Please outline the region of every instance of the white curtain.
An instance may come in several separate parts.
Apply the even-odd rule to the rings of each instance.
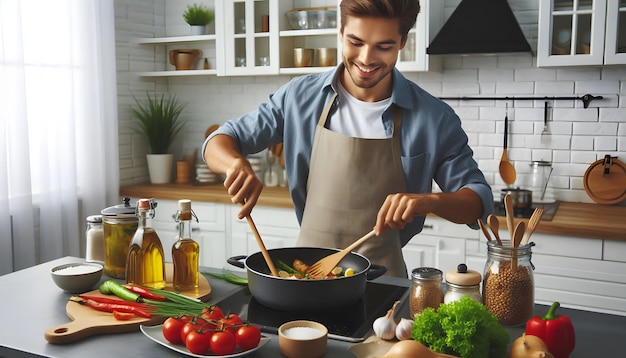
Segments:
[[[0,0],[0,275],[67,255],[84,257],[84,223],[86,216],[98,213],[117,198],[119,185],[114,16],[113,0]]]

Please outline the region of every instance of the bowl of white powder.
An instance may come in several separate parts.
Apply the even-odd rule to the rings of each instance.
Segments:
[[[70,263],[57,266],[50,270],[52,278],[57,286],[67,292],[72,293],[83,293],[92,290],[102,277],[103,269],[102,265],[95,263]]]
[[[325,354],[327,346],[327,340],[328,330],[324,325],[314,321],[299,320],[287,322],[281,325],[278,330],[279,340],[279,347],[282,354],[289,358],[318,358]]]

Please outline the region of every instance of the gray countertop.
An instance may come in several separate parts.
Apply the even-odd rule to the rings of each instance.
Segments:
[[[49,270],[56,265],[83,260],[75,257],[65,257],[6,275],[0,276],[1,297],[0,314],[3,322],[0,326],[0,357],[31,357],[35,356],[108,358],[113,357],[180,357],[181,355],[155,343],[139,332],[102,335],[89,337],[79,341],[63,345],[49,344],[44,337],[44,333],[47,329],[70,321],[65,312],[66,302],[71,295],[60,290],[52,281]],[[626,317],[570,309],[560,308],[559,313],[570,317],[575,327],[577,339],[576,349],[570,358],[591,357],[600,353],[605,357],[613,357],[622,356],[626,350]],[[210,302],[217,302],[235,292],[240,287],[215,279],[211,279],[212,295]],[[272,340],[264,347],[245,356],[250,358],[261,357],[280,357],[277,336],[265,333]],[[330,339],[325,357],[355,357],[347,349],[354,344]],[[390,284],[409,285],[411,281],[382,277],[376,281]],[[521,335],[524,327],[509,328],[512,340]],[[535,310],[538,315],[547,312],[547,306],[538,305]],[[408,317],[408,309],[405,304],[398,313],[403,317]],[[205,267],[202,271],[215,271]],[[108,279],[104,275],[102,280]]]

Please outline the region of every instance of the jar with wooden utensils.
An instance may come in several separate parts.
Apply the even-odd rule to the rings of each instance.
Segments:
[[[533,242],[521,246],[513,247],[510,240],[502,240],[502,245],[490,240],[487,244],[488,257],[483,274],[483,288],[482,293],[484,306],[495,315],[503,326],[518,326],[523,324],[533,315],[534,299],[534,278],[533,273],[534,267],[531,260]]]

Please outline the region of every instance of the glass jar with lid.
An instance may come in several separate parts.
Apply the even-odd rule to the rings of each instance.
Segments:
[[[421,267],[412,270],[412,286],[410,294],[410,309],[411,317],[421,313],[425,309],[430,307],[436,310],[443,301],[443,294],[441,287],[443,274],[441,270],[430,267]]]
[[[502,240],[502,246],[494,241],[487,242],[487,249],[488,257],[483,275],[483,302],[486,308],[494,314],[503,326],[518,326],[523,324],[532,317],[534,305],[534,277],[533,273],[534,267],[531,262],[532,249],[533,243],[513,248],[510,244],[510,240]]]
[[[126,260],[130,243],[138,226],[138,219],[135,213],[135,206],[130,204],[130,197],[124,197],[122,204],[117,205],[106,208],[101,211],[103,224],[104,240],[105,245],[104,264],[104,273],[111,277],[125,279]]]
[[[478,272],[473,270],[469,270],[465,264],[459,264],[456,270],[451,270],[446,273],[445,279],[447,288],[444,297],[444,302],[445,304],[459,300],[462,296],[467,296],[475,301],[482,303],[482,297],[480,291],[480,284],[482,280],[482,275]]]

